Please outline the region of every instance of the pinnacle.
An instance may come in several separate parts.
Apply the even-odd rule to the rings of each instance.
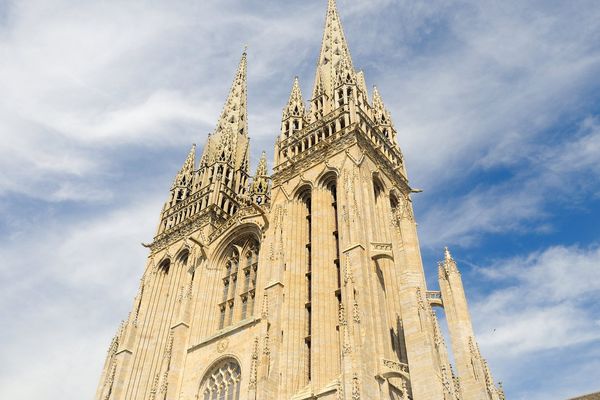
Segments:
[[[268,175],[267,166],[267,162],[266,153],[267,152],[263,151],[262,152],[257,168],[255,177],[266,176]]]
[[[385,108],[380,94],[377,88],[377,86],[373,86],[373,106],[375,109],[382,110]]]
[[[287,106],[284,110],[284,119],[291,116],[304,117],[305,108],[298,77],[295,77],[290,95]]]
[[[362,70],[358,72],[356,76],[357,78],[357,83],[360,90],[364,93],[365,97],[369,98],[368,97],[368,92],[366,84],[365,76],[363,71]]]
[[[186,171],[192,171],[196,167],[195,166],[196,144],[194,143],[191,148],[185,161],[181,171],[183,172]]]
[[[182,167],[176,176],[172,187],[179,186],[186,186],[191,183],[192,177],[195,167],[196,144],[193,144],[186,158]]]
[[[444,249],[445,261],[453,261],[452,255],[451,254],[448,248],[449,247],[445,247]]]

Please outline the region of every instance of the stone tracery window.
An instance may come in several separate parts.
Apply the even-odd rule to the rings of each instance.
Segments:
[[[219,330],[240,320],[243,320],[252,316],[254,312],[254,307],[256,287],[256,279],[258,267],[258,263],[259,243],[252,237],[247,237],[230,245],[226,253],[225,264],[223,268],[223,293],[221,301],[219,305],[220,316],[219,323]]]
[[[220,362],[207,373],[203,379],[200,389],[200,398],[204,400],[239,400],[240,396],[240,392],[241,370],[239,364],[233,359],[229,358]]]

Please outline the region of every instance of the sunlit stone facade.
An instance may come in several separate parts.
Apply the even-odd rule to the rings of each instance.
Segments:
[[[354,68],[334,0],[330,0],[312,95],[309,103],[304,102],[297,78],[283,112],[281,132],[276,141],[272,175],[268,171],[264,152],[254,176],[250,177],[246,84],[246,56],[245,51],[216,129],[209,138],[198,163],[194,146],[174,181],[153,242],[147,245],[150,253],[133,308],[110,347],[97,392],[96,400],[295,399],[504,400],[503,392],[496,387],[474,337],[460,273],[448,249],[439,265],[439,291],[428,291],[425,279],[406,171],[391,117],[376,87],[369,96],[363,73]],[[455,362],[454,371],[432,307],[444,307]]]

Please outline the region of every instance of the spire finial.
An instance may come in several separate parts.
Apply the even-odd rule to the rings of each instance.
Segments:
[[[446,247],[448,246],[444,247],[444,253],[445,259],[446,261],[450,261],[453,260],[453,259],[448,247]]]

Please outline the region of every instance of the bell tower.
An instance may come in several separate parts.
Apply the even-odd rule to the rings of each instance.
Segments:
[[[249,140],[247,110],[247,55],[244,51],[230,91],[214,132],[207,137],[198,166],[193,145],[170,189],[153,243],[145,244],[150,253],[131,312],[118,331],[110,347],[97,392],[96,400],[280,400],[348,399],[411,400],[504,400],[503,391],[495,386],[488,365],[482,357],[474,335],[463,284],[457,264],[447,249],[439,268],[439,291],[427,289],[411,196],[416,191],[411,188],[393,120],[378,88],[374,87],[370,98],[364,73],[355,69],[334,0],[328,0],[325,26],[310,100],[304,101],[297,76],[282,114],[281,130],[275,142],[273,171],[270,175],[266,153],[262,152],[253,178],[249,173]],[[433,307],[443,307],[448,322],[456,375]]]

